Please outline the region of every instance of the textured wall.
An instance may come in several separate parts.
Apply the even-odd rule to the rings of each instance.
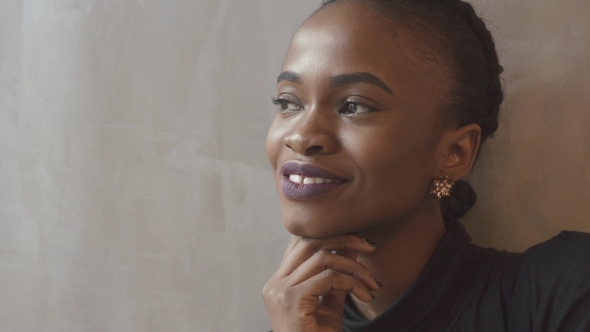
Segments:
[[[263,148],[264,138],[274,111],[269,98],[292,32],[320,1],[260,0],[0,0],[0,326],[6,331],[263,331],[268,325],[259,290],[280,261],[287,236],[280,222],[277,200]],[[486,148],[472,179],[481,201],[465,223],[479,243],[520,250],[565,228],[590,231],[590,32],[590,4],[585,0],[548,1],[544,0],[483,0],[474,3],[494,25],[506,72],[507,98],[499,134]]]
[[[498,46],[505,73],[506,98],[502,110],[499,131],[494,139],[485,144],[481,158],[471,178],[480,201],[466,217],[465,225],[478,243],[513,250],[523,250],[534,244],[557,234],[564,229],[590,231],[590,3],[586,0],[567,0],[563,1],[535,0],[497,1],[481,0],[474,3],[491,24]]]

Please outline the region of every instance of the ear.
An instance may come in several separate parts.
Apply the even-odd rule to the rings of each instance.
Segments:
[[[470,173],[480,146],[481,132],[481,128],[476,124],[469,124],[462,127],[448,130],[443,133],[437,150],[438,166],[435,177],[446,176],[450,177],[452,180],[457,181],[465,177]]]

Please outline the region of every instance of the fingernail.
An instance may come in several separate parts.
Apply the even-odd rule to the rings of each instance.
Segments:
[[[372,241],[368,239],[364,238],[364,240],[368,245],[372,247],[376,247],[376,244]]]
[[[377,284],[380,288],[383,286],[380,280],[375,276],[374,275],[374,279]]]
[[[375,296],[371,291],[370,294],[373,300],[375,299]]]

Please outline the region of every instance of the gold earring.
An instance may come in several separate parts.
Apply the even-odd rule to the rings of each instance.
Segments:
[[[442,176],[433,180],[430,189],[430,193],[439,199],[450,196],[453,186],[456,183],[447,176]]]

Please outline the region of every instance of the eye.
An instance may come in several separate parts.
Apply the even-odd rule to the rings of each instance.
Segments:
[[[277,97],[279,98],[272,97],[272,101],[274,105],[280,106],[280,110],[283,111],[298,111],[302,109],[301,107],[293,102],[282,97]]]
[[[342,106],[339,110],[341,114],[348,115],[353,115],[366,113],[370,112],[375,111],[375,109],[371,107],[364,104],[355,102],[353,101],[347,100]]]

